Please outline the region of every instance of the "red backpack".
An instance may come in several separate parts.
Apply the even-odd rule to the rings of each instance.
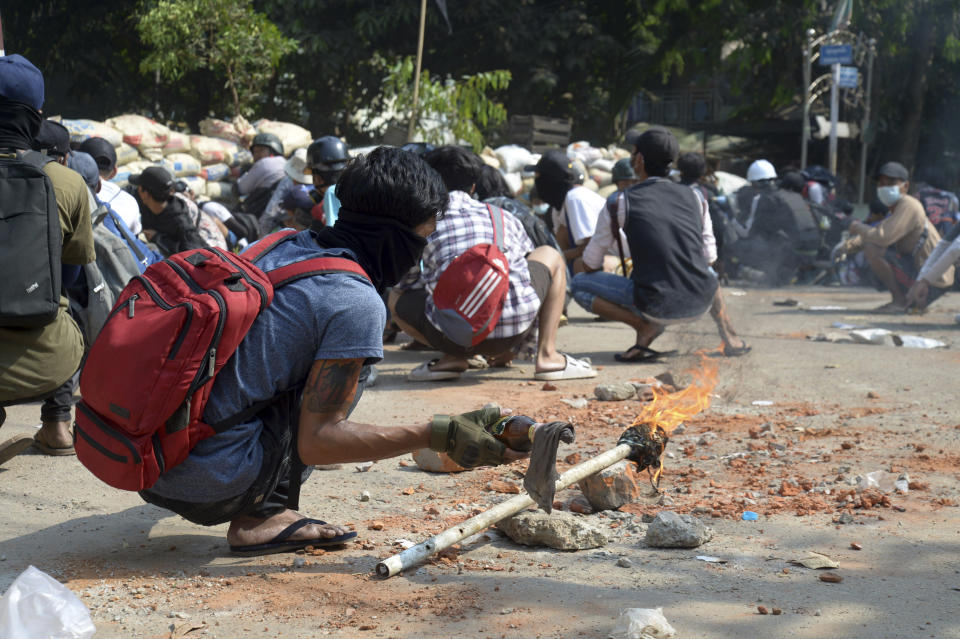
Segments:
[[[80,377],[81,400],[76,407],[75,447],[79,460],[102,481],[126,491],[150,488],[162,473],[182,462],[197,443],[240,422],[235,417],[216,424],[206,424],[201,419],[216,375],[238,347],[259,313],[271,303],[276,288],[299,279],[327,272],[349,272],[367,277],[359,265],[344,258],[318,258],[300,261],[265,272],[255,264],[265,254],[297,233],[288,229],[268,236],[239,256],[215,248],[184,251],[152,265],[126,285],[87,355]]]
[[[498,215],[494,215],[494,209],[488,203],[487,208],[493,223],[495,244],[477,244],[452,261],[441,275],[433,293],[433,302],[438,312],[436,317],[441,331],[448,339],[464,347],[475,346],[484,340],[494,329],[502,313],[505,298],[509,290],[509,263],[503,252],[504,239],[503,209],[497,208]]]

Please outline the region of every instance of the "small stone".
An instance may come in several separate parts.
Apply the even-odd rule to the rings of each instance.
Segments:
[[[663,494],[658,501],[658,504],[662,506],[670,506],[674,505],[674,500],[666,494]]]
[[[819,608],[814,611],[814,616],[822,616],[822,609],[819,609]]]
[[[782,614],[782,610],[779,608],[774,607],[773,609],[772,607],[771,613],[774,615],[780,615]]]
[[[550,382],[546,382],[542,385],[541,390],[544,391],[554,391],[558,390],[558,387],[554,384]]]
[[[711,529],[699,519],[689,515],[680,515],[672,511],[663,511],[648,525],[645,541],[648,546],[666,548],[692,548],[697,547],[712,539],[713,533]]]
[[[617,567],[628,568],[634,567],[631,560],[625,557],[620,557],[616,563]]]
[[[170,614],[170,616],[174,618],[184,619],[188,619],[190,615],[184,612],[175,612]]]
[[[356,472],[367,472],[371,469],[374,464],[375,463],[371,461],[366,461],[368,462],[363,462],[355,466]]]
[[[633,384],[625,383],[609,383],[607,384],[601,384],[595,387],[594,392],[595,396],[602,401],[623,401],[635,397],[637,391]]]
[[[842,524],[850,524],[854,522],[854,518],[852,514],[848,512],[842,512],[838,518],[837,523]]]
[[[580,550],[601,547],[609,541],[605,532],[582,517],[560,511],[547,515],[546,513],[525,511],[496,523],[498,528],[517,543],[530,546],[545,546],[561,550]]]
[[[375,520],[369,524],[368,529],[378,531],[383,530],[385,526],[383,522],[378,520]]]
[[[503,615],[507,615],[515,613],[513,608],[505,608],[501,610],[499,614]]]
[[[363,502],[367,502],[370,501],[371,496],[368,490],[363,490],[359,497],[359,501]]]
[[[819,575],[819,579],[824,582],[829,583],[840,583],[843,581],[843,577],[838,574],[831,572],[824,572]]]
[[[485,489],[488,491],[509,494],[520,494],[520,487],[516,484],[501,480],[492,480],[486,484]]]
[[[862,550],[863,547],[861,543],[855,542],[851,542],[850,547],[854,550]]]
[[[757,610],[760,615],[766,615],[768,614],[768,610],[765,606],[759,605],[758,607],[757,605]]]
[[[880,399],[880,397],[877,393],[873,391],[869,391],[866,396],[869,399]]]
[[[589,476],[578,482],[578,486],[594,510],[614,510],[634,501],[640,496],[640,488],[642,481],[634,463],[626,461],[621,461],[593,475]]]
[[[438,453],[428,448],[424,448],[413,452],[412,456],[414,461],[420,469],[430,472],[446,473],[462,472],[468,470],[455,462],[445,453]]]
[[[296,556],[293,560],[293,568],[303,568],[306,564],[306,560],[302,557]]]

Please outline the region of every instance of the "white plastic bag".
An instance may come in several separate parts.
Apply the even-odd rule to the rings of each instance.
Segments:
[[[609,635],[608,639],[659,639],[669,637],[673,637],[676,633],[675,629],[668,623],[662,613],[662,608],[649,609],[639,608],[630,608],[622,611],[616,625]]]
[[[77,596],[53,578],[31,565],[16,579],[0,600],[0,636],[4,639],[35,639],[39,638],[60,639],[89,639],[96,631],[88,610]]]

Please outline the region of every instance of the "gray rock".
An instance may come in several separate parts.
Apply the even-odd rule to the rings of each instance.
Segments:
[[[597,398],[603,401],[621,401],[636,397],[636,389],[632,384],[626,383],[612,383],[610,384],[601,384],[595,387],[594,392]]]
[[[842,512],[838,519],[838,524],[850,524],[854,522],[854,518],[852,514],[848,512]]]
[[[625,557],[621,557],[616,563],[617,567],[628,568],[634,566],[631,560]]]
[[[648,525],[645,541],[648,546],[666,548],[692,548],[697,547],[710,540],[713,535],[712,530],[700,520],[690,515],[681,515],[671,511],[663,511]]]
[[[496,526],[516,543],[532,546],[545,546],[562,550],[580,550],[600,547],[606,544],[608,540],[607,534],[601,529],[582,517],[578,517],[566,512],[556,511],[549,515],[541,512],[525,511],[501,521]]]
[[[639,476],[635,470],[635,464],[627,461],[621,461],[605,469],[578,482],[578,486],[592,507],[595,511],[614,510],[637,499],[640,494],[640,483]]]

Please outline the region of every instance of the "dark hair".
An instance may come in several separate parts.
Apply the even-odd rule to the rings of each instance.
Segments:
[[[476,193],[478,198],[482,201],[494,197],[513,197],[511,191],[500,171],[489,165],[484,164],[482,168],[481,173],[476,183]]]
[[[425,161],[440,174],[449,191],[457,190],[465,192],[469,192],[479,179],[484,164],[476,154],[461,147],[449,145],[436,148],[423,156]]]
[[[677,163],[677,167],[681,174],[681,181],[685,183],[692,183],[704,175],[706,171],[706,161],[702,155],[691,151],[680,156]]]
[[[644,170],[649,176],[656,177],[667,177],[669,174],[672,161],[668,161],[665,163],[659,163],[647,162],[645,157],[644,159]]]
[[[447,205],[448,195],[440,176],[425,162],[415,154],[395,148],[380,146],[366,155],[359,156],[350,161],[337,182],[335,193],[344,208],[360,213],[393,218],[411,228],[415,227],[433,218],[440,217]]]

